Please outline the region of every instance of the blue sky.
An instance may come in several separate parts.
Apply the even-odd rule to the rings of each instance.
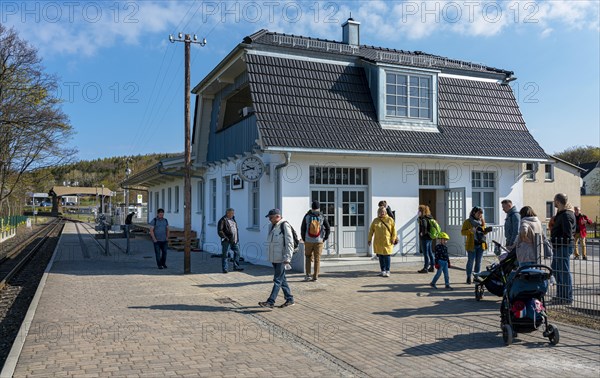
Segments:
[[[59,77],[59,94],[77,135],[69,142],[79,150],[77,158],[84,159],[162,152],[183,152],[183,44],[170,44],[167,36],[181,31],[207,38],[206,47],[192,46],[192,88],[247,35],[263,28],[278,32],[336,40],[341,40],[341,25],[350,15],[360,23],[361,43],[405,50],[416,50],[514,71],[518,78],[513,87],[529,130],[548,153],[554,153],[575,145],[600,145],[600,50],[599,1],[298,1],[4,1],[0,2],[0,22],[18,30],[21,36],[37,47],[47,71]]]

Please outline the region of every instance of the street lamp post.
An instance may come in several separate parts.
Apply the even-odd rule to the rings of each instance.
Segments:
[[[184,134],[185,138],[184,169],[184,236],[185,240],[184,249],[184,274],[191,274],[191,250],[190,246],[191,224],[191,152],[190,129],[190,46],[192,43],[197,44],[203,47],[207,44],[205,38],[200,42],[195,34],[193,38],[188,34],[179,33],[177,39],[170,35],[169,39],[171,43],[180,42],[184,42],[185,62],[184,117]]]

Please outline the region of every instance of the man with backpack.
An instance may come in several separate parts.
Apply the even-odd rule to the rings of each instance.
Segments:
[[[323,249],[324,242],[328,239],[330,232],[330,226],[326,218],[320,213],[320,203],[317,201],[313,201],[310,209],[303,218],[301,226],[301,236],[304,242],[305,248],[305,273],[306,271],[305,281],[311,281],[311,264],[314,260],[314,273],[312,277],[312,281],[317,281],[318,279],[320,264],[320,259]]]
[[[439,225],[433,218],[430,210],[427,205],[419,205],[418,210],[419,232],[420,250],[424,257],[424,265],[423,269],[419,270],[418,273],[423,273],[434,272],[434,257],[432,247],[433,240],[437,239],[442,230]]]

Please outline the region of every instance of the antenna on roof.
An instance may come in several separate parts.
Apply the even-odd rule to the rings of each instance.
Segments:
[[[352,20],[353,22],[353,19],[350,11],[350,15],[348,19],[348,20]]]

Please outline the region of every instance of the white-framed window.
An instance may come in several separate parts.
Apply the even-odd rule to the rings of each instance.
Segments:
[[[525,171],[530,172],[524,175],[526,181],[535,181],[534,163],[526,163],[525,166]]]
[[[172,189],[170,186],[168,189],[167,206],[167,212],[170,213],[171,213],[172,209]]]
[[[447,186],[446,179],[446,170],[419,170],[419,185],[423,187],[437,187],[444,188]]]
[[[177,213],[179,212],[180,196],[180,188],[179,186],[175,186],[174,199],[174,212]]]
[[[210,215],[210,223],[216,223],[217,205],[216,206],[217,192],[217,180],[215,179],[211,179],[210,182]]]
[[[250,188],[249,213],[250,217],[249,222],[250,227],[258,228],[260,225],[260,186],[259,181],[251,182]]]
[[[230,197],[231,189],[230,180],[230,176],[224,176],[223,179],[223,204],[224,210],[223,208],[223,213],[225,213],[225,210],[231,207],[230,204]]]
[[[496,217],[497,209],[496,200],[496,176],[495,172],[477,171],[472,171],[472,198],[473,206],[478,206],[484,209],[484,217],[487,224],[496,224]]]
[[[161,207],[164,211],[165,207],[165,202],[166,194],[165,194],[166,192],[164,188],[161,191]]]
[[[198,180],[197,185],[197,213],[200,214],[204,214],[204,182]]]
[[[154,201],[156,209],[155,207],[154,212],[155,213],[156,213],[159,207],[159,192],[157,192],[159,191],[155,192],[155,201]]]
[[[386,71],[385,94],[385,114],[387,118],[392,117],[408,118],[412,119],[427,120],[431,121],[433,118],[433,81],[431,75],[413,74]]]
[[[554,179],[554,168],[553,164],[545,164],[544,167],[545,181],[553,181]]]
[[[548,219],[552,218],[553,215],[554,217],[554,202],[552,201],[546,201],[546,219]]]

